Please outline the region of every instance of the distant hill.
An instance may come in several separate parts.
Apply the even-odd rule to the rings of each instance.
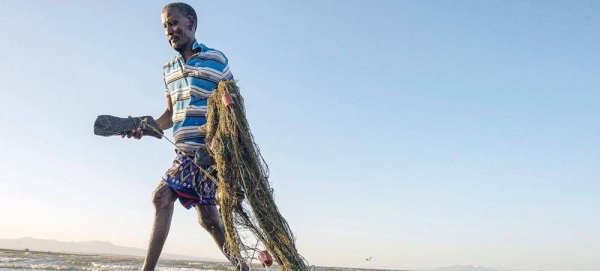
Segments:
[[[115,245],[109,242],[98,241],[76,242],[65,242],[54,240],[34,239],[36,238],[24,237],[26,238],[12,239],[0,239],[0,248],[20,250],[28,249],[32,251],[46,251],[66,253],[89,254],[97,254],[120,255],[143,257],[145,256],[146,250],[138,248],[121,246]],[[162,259],[170,259],[185,260],[202,261],[221,262],[225,260],[189,256],[164,253],[160,255]]]
[[[417,271],[499,271],[495,269],[491,269],[479,266],[480,267],[476,267],[471,265],[466,266],[462,265],[457,265],[455,266],[445,267],[430,269],[421,269]]]

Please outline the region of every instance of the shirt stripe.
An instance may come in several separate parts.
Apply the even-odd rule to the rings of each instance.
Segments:
[[[173,59],[166,63],[163,68],[163,73],[166,89],[165,95],[171,98],[173,110],[173,136],[178,150],[184,151],[187,155],[192,155],[200,148],[204,148],[205,135],[198,128],[206,123],[207,100],[210,95],[215,89],[221,80],[232,80],[233,76],[228,66],[228,60],[222,52],[205,46],[195,41],[192,48],[196,53],[185,62],[182,56],[178,55]]]

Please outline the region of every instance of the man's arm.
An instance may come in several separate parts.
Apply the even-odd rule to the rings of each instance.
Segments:
[[[173,127],[172,116],[173,113],[171,109],[169,108],[168,107],[165,111],[156,121],[159,127],[159,129],[163,131],[172,127]]]
[[[167,105],[167,109],[165,111],[156,121],[158,125],[160,130],[165,130],[170,128],[173,127],[172,117],[173,115],[172,104],[171,99],[169,95],[167,95],[166,100]]]

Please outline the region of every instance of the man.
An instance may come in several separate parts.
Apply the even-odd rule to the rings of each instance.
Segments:
[[[209,160],[205,147],[205,135],[198,128],[206,122],[207,99],[220,81],[234,78],[228,67],[228,60],[222,53],[197,42],[195,38],[195,31],[197,27],[197,15],[192,7],[184,3],[171,3],[164,7],[161,14],[162,24],[171,47],[179,54],[164,66],[163,71],[166,89],[167,110],[156,120],[161,131],[173,127],[173,136],[176,146],[177,156],[151,197],[155,208],[155,218],[143,270],[154,270],[168,234],[174,208],[174,203],[177,198],[188,209],[195,207],[200,225],[209,232],[220,249],[239,270],[250,270],[245,263],[239,264],[224,250],[225,240],[223,225],[215,201],[216,185],[203,175],[194,162],[194,156],[198,154],[203,161]],[[133,130],[126,136],[140,139],[143,135],[140,129]]]

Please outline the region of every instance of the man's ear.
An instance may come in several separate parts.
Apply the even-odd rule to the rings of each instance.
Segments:
[[[190,16],[187,18],[189,18],[190,30],[195,31],[196,25],[196,23],[194,19]]]

